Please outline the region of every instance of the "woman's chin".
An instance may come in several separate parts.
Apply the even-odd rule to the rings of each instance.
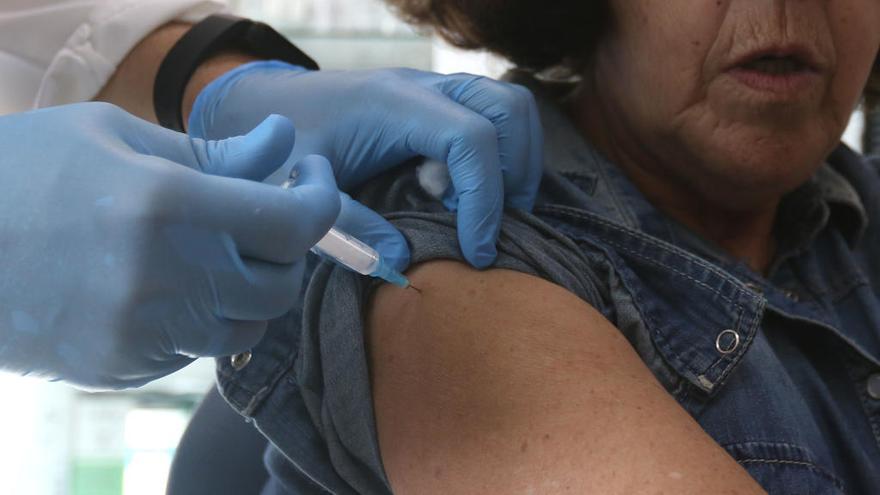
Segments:
[[[772,202],[806,182],[824,162],[834,146],[829,146],[822,140],[810,139],[804,135],[794,136],[781,135],[769,140],[762,134],[744,139],[741,133],[738,139],[729,139],[736,136],[729,136],[722,142],[716,142],[703,146],[703,151],[698,159],[702,166],[701,187],[703,194],[745,209]]]

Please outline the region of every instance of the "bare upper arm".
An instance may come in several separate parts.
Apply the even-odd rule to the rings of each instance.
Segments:
[[[396,494],[502,493],[507,494],[614,493],[763,493],[758,485],[735,463],[662,388],[621,334],[593,308],[564,289],[535,277],[507,270],[475,271],[457,262],[437,261],[418,266],[408,274],[423,294],[383,286],[374,297],[368,321],[368,339],[373,396],[383,462]]]

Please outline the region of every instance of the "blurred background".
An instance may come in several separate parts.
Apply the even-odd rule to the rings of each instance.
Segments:
[[[0,374],[0,395],[7,401],[0,414],[0,495],[158,495],[164,493],[167,474],[176,446],[192,412],[213,381],[213,361],[203,359],[176,374],[137,391],[109,394],[91,394],[77,391],[65,386]],[[240,15],[265,21],[292,39],[326,69],[354,69],[403,66],[444,73],[469,72],[498,77],[510,66],[506,62],[484,53],[461,52],[429,37],[419,35],[394,17],[380,0],[232,0],[233,10]],[[847,133],[846,141],[860,149],[865,119],[858,113]]]

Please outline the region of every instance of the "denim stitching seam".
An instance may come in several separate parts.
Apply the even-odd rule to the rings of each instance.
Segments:
[[[728,278],[728,274],[714,266],[698,258],[693,257],[676,246],[660,241],[639,231],[630,230],[600,217],[575,209],[559,206],[551,206],[538,207],[535,211],[544,211],[548,213],[568,214],[583,220],[593,221],[605,227],[614,231],[631,235],[648,244],[656,247],[696,265],[722,278]],[[733,303],[733,301],[720,294],[730,302]],[[737,290],[742,291],[747,290],[744,288]],[[729,278],[736,280],[734,277]]]

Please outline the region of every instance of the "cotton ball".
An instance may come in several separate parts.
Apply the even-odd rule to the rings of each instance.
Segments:
[[[451,183],[447,165],[441,162],[433,160],[428,160],[417,167],[416,171],[419,185],[430,195],[436,199],[441,199]]]

